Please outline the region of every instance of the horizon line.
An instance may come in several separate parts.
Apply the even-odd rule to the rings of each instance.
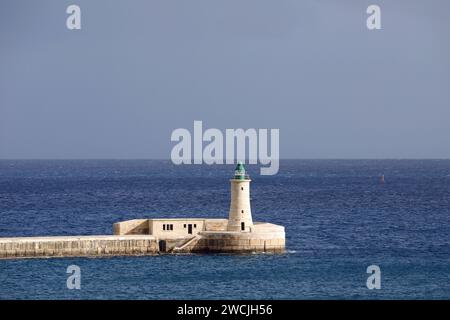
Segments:
[[[169,158],[0,158],[0,161],[46,161],[44,160],[53,161],[86,161],[101,160],[124,161],[148,160],[169,161],[173,161]],[[372,158],[359,157],[349,158],[341,157],[334,158],[330,157],[318,158],[313,157],[297,158],[285,157],[287,158],[280,158],[277,160],[450,160],[450,157],[446,158],[435,158],[431,157],[427,158],[400,157]],[[244,163],[249,164],[247,163],[248,159],[246,159]],[[238,161],[235,158],[234,161]],[[194,163],[190,164],[194,166]],[[218,165],[217,163],[212,165]],[[259,163],[254,164],[258,165]]]

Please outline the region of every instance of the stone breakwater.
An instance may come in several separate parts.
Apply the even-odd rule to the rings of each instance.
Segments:
[[[68,257],[85,257],[150,255],[170,253],[234,253],[257,252],[270,252],[277,253],[284,252],[285,246],[284,227],[277,230],[272,225],[271,232],[247,233],[211,231],[204,231],[187,237],[163,238],[143,234],[121,235],[75,236],[30,237],[0,238],[0,259],[29,258]]]
[[[38,257],[64,257],[101,256],[136,255],[158,254],[158,244],[154,236],[148,235],[134,235],[118,236],[106,235],[104,236],[77,236],[33,237],[0,238],[0,258],[15,258]]]
[[[284,233],[272,233],[266,234],[262,233],[258,234],[247,233],[221,232],[202,232],[197,242],[187,246],[187,252],[243,252],[283,252],[285,249],[285,238]]]

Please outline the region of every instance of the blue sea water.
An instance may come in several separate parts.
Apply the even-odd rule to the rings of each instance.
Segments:
[[[260,176],[258,166],[247,166],[252,178],[252,212],[255,221],[266,221],[284,225],[286,229],[287,252],[283,254],[215,255],[170,255],[135,257],[28,259],[0,260],[0,299],[331,299],[450,299],[450,160],[286,160],[281,162],[279,174],[272,176]],[[137,218],[168,217],[227,217],[229,201],[229,179],[233,172],[233,166],[175,165],[163,160],[1,160],[0,165],[0,237],[18,236],[111,234],[113,222]],[[81,290],[68,290],[66,268],[73,263],[81,268]],[[381,268],[381,290],[368,290],[366,267],[374,264]],[[385,184],[378,183],[380,174],[385,174]]]

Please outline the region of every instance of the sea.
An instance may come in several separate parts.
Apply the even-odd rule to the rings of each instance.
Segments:
[[[246,165],[251,178],[252,215],[254,220],[284,225],[286,230],[286,252],[282,254],[191,254],[128,257],[24,259],[0,260],[0,299],[333,299],[450,299],[450,160],[281,160],[278,175],[261,176],[259,165]],[[227,217],[230,197],[230,179],[235,171],[233,165],[173,165],[170,160],[0,160],[0,237],[68,235],[93,235],[112,234],[112,223],[137,218],[176,217]],[[80,289],[68,289],[67,282],[71,274],[66,271],[73,265],[80,267]],[[373,287],[373,275],[370,266],[379,267],[379,289]]]

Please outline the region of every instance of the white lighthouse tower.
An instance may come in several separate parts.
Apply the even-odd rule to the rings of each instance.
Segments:
[[[250,179],[246,172],[243,164],[239,162],[236,167],[234,176],[231,180],[231,199],[227,229],[227,231],[242,231],[240,232],[250,231],[250,227],[253,226],[250,201]]]

